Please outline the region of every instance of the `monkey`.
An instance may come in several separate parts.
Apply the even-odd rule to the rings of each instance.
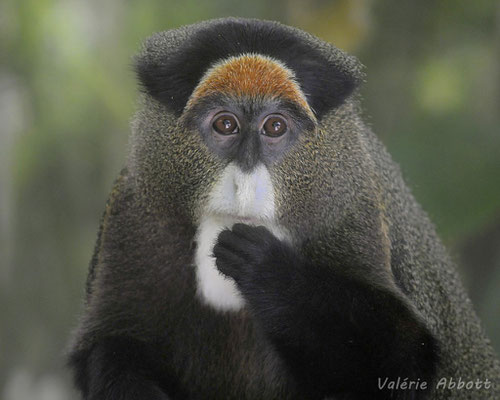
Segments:
[[[399,168],[361,116],[360,87],[366,76],[358,59],[303,31],[277,22],[225,17],[158,33],[147,39],[134,63],[141,88],[126,165],[117,179],[106,204],[88,274],[84,310],[69,345],[68,362],[83,400],[183,399],[500,399],[500,366],[461,283],[453,263],[429,219],[404,182]],[[460,390],[450,382],[474,382],[474,388]]]

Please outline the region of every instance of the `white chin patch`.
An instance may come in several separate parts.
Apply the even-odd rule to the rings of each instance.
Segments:
[[[213,254],[213,248],[216,242],[218,235],[223,229],[230,228],[237,222],[258,226],[262,224],[282,240],[285,236],[284,232],[274,223],[275,215],[274,194],[269,172],[262,164],[249,173],[245,173],[232,163],[227,166],[219,180],[210,193],[208,204],[200,221],[196,236],[197,245],[195,259],[198,288],[198,294],[203,302],[221,311],[238,310],[244,306],[244,300],[234,281],[218,271]]]

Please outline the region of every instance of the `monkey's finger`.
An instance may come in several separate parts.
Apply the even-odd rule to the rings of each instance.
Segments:
[[[244,263],[244,257],[243,257],[239,254],[233,251],[234,250],[230,247],[224,246],[224,245],[220,243],[216,243],[214,246],[213,251],[213,256],[217,259],[221,259],[225,261],[241,264],[242,263]]]
[[[236,235],[247,240],[255,243],[256,242],[266,241],[268,240],[277,239],[266,227],[262,226],[252,226],[240,223],[233,224],[232,230]]]
[[[248,240],[237,235],[233,231],[227,230],[220,232],[217,243],[218,245],[240,255],[242,257],[246,258],[249,263],[248,257],[252,255],[256,251],[260,248],[254,243]]]
[[[242,268],[245,264],[245,262],[240,256],[218,244],[215,244],[213,251],[213,255],[215,259],[217,269],[222,273],[227,276],[231,277],[237,281],[239,280],[242,272]]]

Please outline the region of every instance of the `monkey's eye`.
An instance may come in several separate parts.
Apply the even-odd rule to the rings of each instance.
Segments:
[[[278,137],[283,135],[287,130],[287,124],[285,120],[282,116],[278,115],[271,115],[266,118],[262,127],[262,134],[272,137]]]
[[[222,114],[219,114],[214,117],[212,124],[213,129],[218,133],[224,135],[234,134],[239,132],[239,127],[237,119],[234,115],[226,113]]]

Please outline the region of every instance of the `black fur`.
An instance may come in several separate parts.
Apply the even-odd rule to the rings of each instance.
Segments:
[[[308,398],[318,398],[345,393],[357,393],[357,398],[386,399],[422,399],[428,394],[427,390],[401,390],[392,392],[378,388],[379,379],[395,380],[399,377],[425,381],[430,388],[435,371],[437,359],[437,346],[433,337],[401,295],[387,287],[373,285],[373,280],[354,277],[348,271],[354,268],[363,270],[363,265],[341,265],[333,259],[331,265],[314,265],[300,258],[299,254],[289,245],[281,241],[265,228],[236,224],[233,228],[222,232],[214,249],[218,270],[235,280],[250,308],[266,334],[284,359]]]
[[[74,354],[70,361],[77,372],[75,379],[76,385],[80,388],[85,399],[90,400],[113,399],[141,400],[145,399],[152,400],[167,400],[172,398],[166,395],[166,390],[177,398],[186,396],[179,392],[174,382],[162,368],[161,359],[156,356],[154,345],[140,342],[132,339],[120,337],[110,337],[97,344],[88,355]],[[161,381],[156,378],[162,376]]]
[[[215,62],[229,57],[251,52],[262,54],[278,59],[294,71],[300,85],[317,117],[321,118],[326,112],[342,103],[358,84],[358,79],[340,68],[332,61],[324,57],[321,53],[285,27],[273,22],[249,20],[226,20],[195,32],[187,43],[176,52],[158,63],[149,63],[140,58],[136,65],[136,71],[143,86],[151,95],[167,105],[179,116],[182,112],[189,97],[207,69]]]

